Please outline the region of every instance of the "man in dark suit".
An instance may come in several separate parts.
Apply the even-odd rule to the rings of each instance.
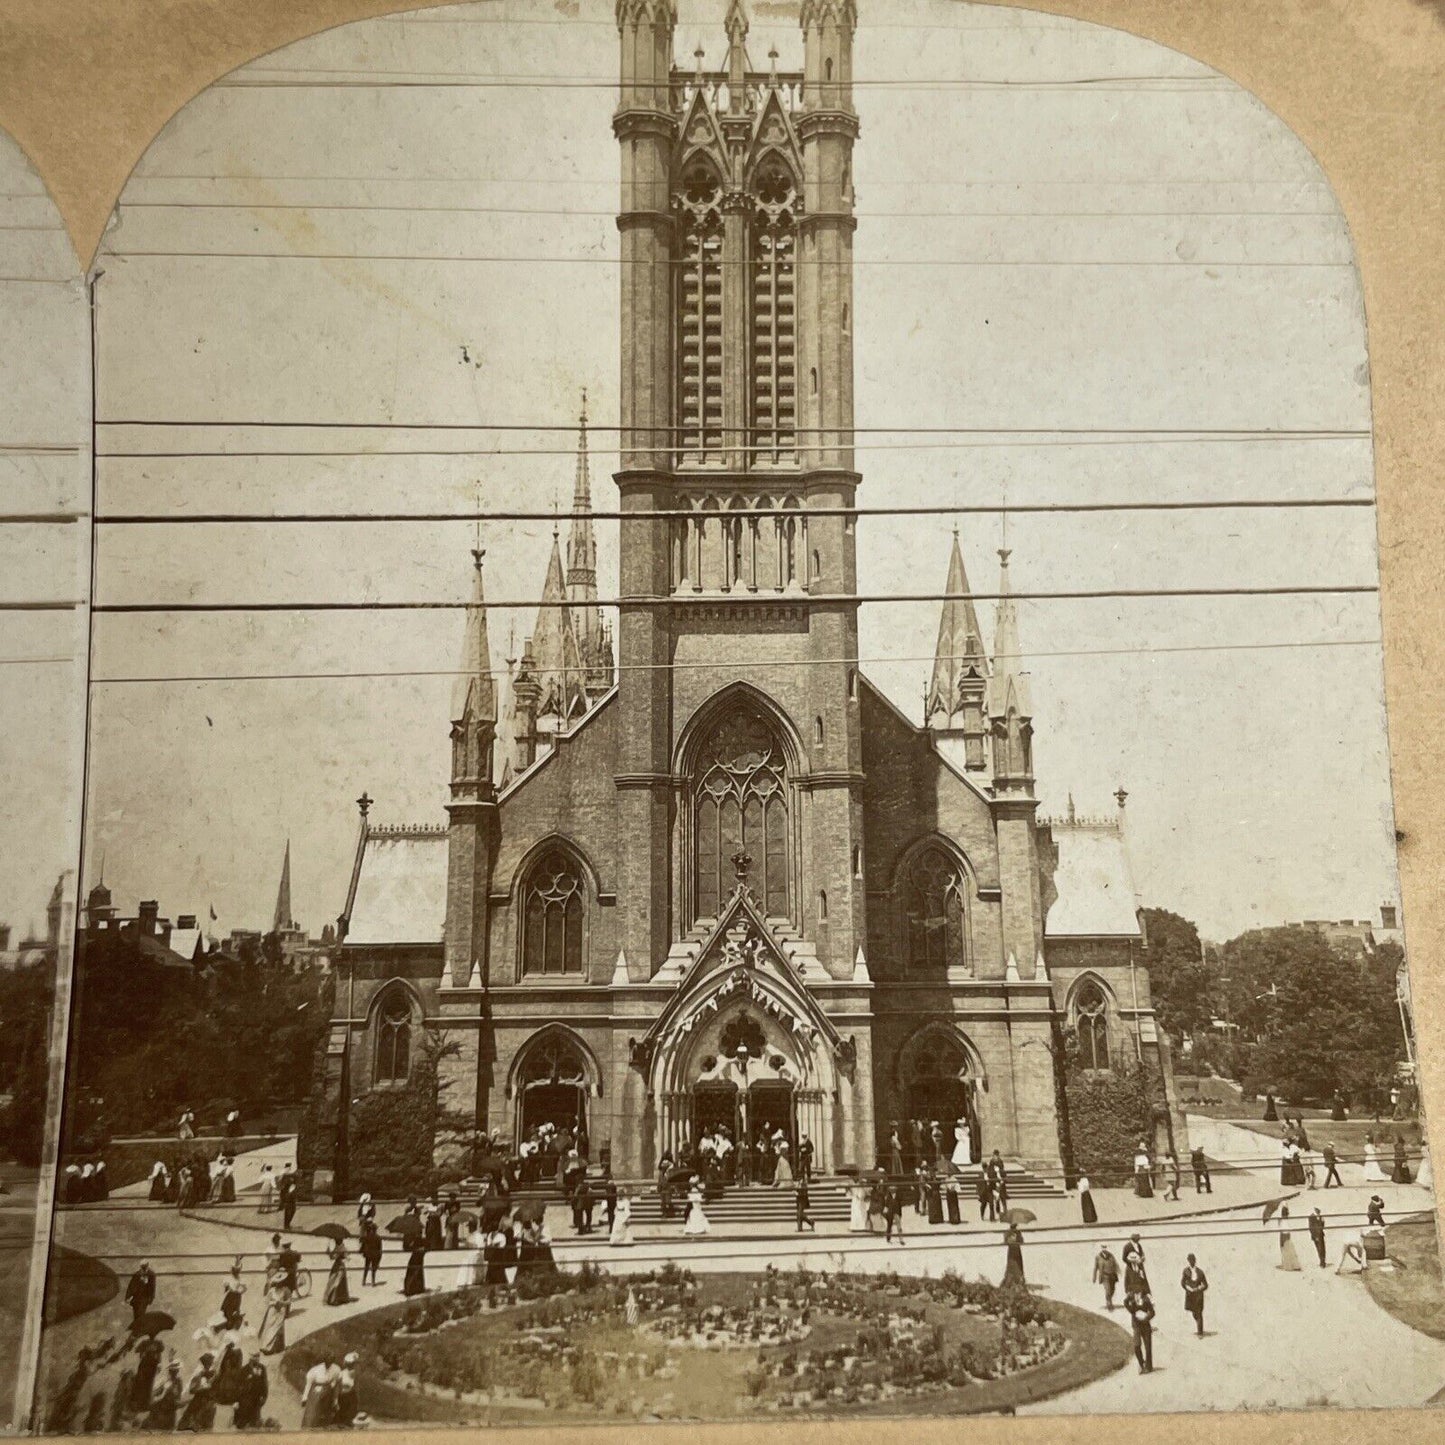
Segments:
[[[1153,1371],[1152,1350],[1152,1321],[1155,1315],[1155,1309],[1149,1294],[1131,1293],[1125,1296],[1124,1304],[1130,1316],[1135,1354],[1140,1374]]]
[[[1326,1224],[1322,1213],[1318,1207],[1311,1211],[1308,1221],[1308,1228],[1310,1236],[1316,1250],[1320,1267],[1326,1267]]]
[[[1332,1143],[1327,1143],[1323,1146],[1322,1157],[1327,1169],[1323,1187],[1327,1188],[1331,1187],[1331,1180],[1337,1187],[1343,1187],[1341,1178],[1338,1172],[1336,1151]]]

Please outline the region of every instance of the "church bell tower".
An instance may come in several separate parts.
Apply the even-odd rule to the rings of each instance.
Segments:
[[[858,715],[855,525],[844,513],[855,505],[852,330],[853,146],[860,129],[852,95],[853,0],[805,0],[800,10],[802,70],[781,70],[775,48],[761,64],[748,52],[748,17],[740,0],[726,6],[715,64],[700,47],[690,67],[673,65],[673,0],[619,0],[620,86],[614,129],[621,151],[621,388],[619,702],[620,901],[630,979],[645,981],[674,946],[715,912],[715,891],[700,882],[692,855],[701,827],[687,775],[690,740],[730,688],[776,731],[789,800],[786,889],[776,881],[782,862],[769,855],[768,912],[811,942],[831,975],[848,977],[863,937],[861,757]]]

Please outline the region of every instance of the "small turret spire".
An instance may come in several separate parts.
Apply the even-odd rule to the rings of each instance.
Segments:
[[[290,862],[290,846],[288,837],[285,847],[282,869],[273,917],[272,932],[279,933],[291,930],[293,926],[292,911]]]
[[[497,714],[487,624],[483,576],[484,548],[471,548],[473,574],[471,597],[467,607],[464,638],[459,675],[453,689],[452,714],[454,722],[495,722]]]
[[[1032,712],[1027,676],[1023,669],[1018,624],[1017,605],[1013,598],[1009,570],[1010,548],[1002,547],[998,552],[1000,563],[999,600],[997,604],[993,669],[993,686],[990,691],[990,711],[994,717],[1003,717],[1012,707],[1022,718],[1031,718]]]

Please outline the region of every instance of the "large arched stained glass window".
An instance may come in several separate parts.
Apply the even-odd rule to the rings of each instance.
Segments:
[[[694,779],[695,853],[695,913],[699,919],[716,918],[738,875],[736,859],[746,857],[746,875],[755,897],[769,916],[789,916],[787,779],[782,743],[773,726],[755,709],[744,703],[725,714],[702,742]]]
[[[409,1077],[412,1049],[412,1006],[410,997],[402,986],[393,985],[381,1000],[375,1015],[375,1050],[373,1080],[374,1085],[397,1085],[405,1083]]]
[[[586,898],[585,887],[579,866],[563,849],[551,848],[529,869],[523,891],[523,926],[522,949],[523,974],[530,975],[557,975],[582,972]]]
[[[922,849],[910,862],[903,880],[903,910],[906,922],[908,965],[914,971],[941,970],[968,966],[964,873],[956,861],[942,848],[933,846]]]
[[[1101,985],[1091,978],[1084,980],[1076,992],[1074,1002],[1074,1021],[1078,1044],[1078,1065],[1085,1070],[1107,1070],[1111,1067],[1108,1031],[1108,999]]]

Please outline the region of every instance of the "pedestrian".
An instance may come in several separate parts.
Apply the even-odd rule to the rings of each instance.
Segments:
[[[225,1137],[230,1140],[238,1139],[241,1135],[240,1111],[236,1109],[232,1109],[227,1113],[225,1121]]]
[[[287,1162],[277,1184],[277,1194],[283,1214],[283,1230],[289,1230],[294,1219],[297,1207],[298,1180],[292,1165]]]
[[[1278,1227],[1280,1257],[1278,1269],[1289,1272],[1299,1272],[1301,1268],[1294,1242],[1288,1206],[1281,1206]]]
[[[226,1279],[223,1283],[220,1311],[221,1322],[226,1330],[238,1331],[244,1323],[242,1303],[246,1288],[241,1279],[243,1256],[236,1256]]]
[[[1376,1194],[1371,1196],[1367,1206],[1367,1225],[1383,1228],[1385,1226],[1383,1198]]]
[[[1402,1135],[1397,1132],[1395,1139],[1393,1152],[1394,1156],[1394,1166],[1392,1180],[1398,1184],[1407,1184],[1411,1182],[1411,1175],[1408,1167],[1406,1145]]]
[[[315,1430],[329,1427],[333,1421],[336,1379],[333,1375],[334,1366],[326,1361],[319,1361],[306,1372],[301,1393],[302,1416],[301,1425],[302,1430]]]
[[[172,1358],[168,1363],[166,1378],[156,1387],[151,1399],[145,1422],[145,1427],[148,1433],[169,1433],[175,1431],[179,1408],[185,1389],[179,1361]]]
[[[708,1234],[709,1222],[702,1208],[703,1196],[700,1177],[694,1175],[690,1182],[688,1196],[688,1210],[684,1224],[684,1235],[697,1236]]]
[[[941,1186],[937,1175],[930,1164],[925,1171],[925,1187],[927,1202],[927,1217],[930,1224],[942,1224],[944,1220]]]
[[[1174,1150],[1170,1149],[1167,1156],[1170,1173],[1169,1187],[1165,1197],[1166,1202],[1178,1202],[1181,1179],[1180,1162]]]
[[[816,1233],[816,1224],[809,1215],[810,1199],[807,1178],[800,1177],[797,1181],[795,1187],[795,1203],[797,1231],[801,1232],[805,1227]]]
[[[169,1178],[169,1172],[164,1162],[160,1160],[155,1160],[149,1178],[149,1190],[148,1197],[151,1202],[160,1202],[164,1201]]]
[[[178,1122],[177,1136],[180,1141],[189,1141],[195,1137],[194,1122],[194,1112],[188,1108],[184,1108]]]
[[[141,1340],[136,1347],[137,1363],[130,1385],[128,1404],[130,1412],[137,1415],[144,1414],[149,1408],[156,1385],[156,1378],[160,1363],[165,1354],[165,1347],[157,1338],[148,1337]]]
[[[132,1314],[131,1329],[135,1330],[143,1315],[151,1308],[156,1292],[156,1276],[148,1260],[142,1260],[130,1278],[123,1301],[131,1307]]]
[[[1276,1106],[1276,1097],[1272,1091],[1267,1091],[1265,1101],[1263,1116],[1263,1121],[1274,1122],[1279,1118]]]
[[[1317,1207],[1312,1210],[1308,1220],[1309,1233],[1317,1253],[1319,1266],[1323,1268],[1327,1264],[1326,1253],[1326,1226],[1324,1217],[1320,1209]]]
[[[947,1221],[952,1225],[957,1225],[962,1222],[957,1178],[951,1174],[947,1179],[945,1185]]]
[[[260,1429],[262,1422],[261,1411],[269,1395],[269,1382],[267,1370],[258,1349],[253,1349],[242,1371],[233,1416],[233,1429]]]
[[[231,1330],[225,1333],[214,1375],[212,1398],[215,1405],[233,1406],[237,1403],[244,1368],[242,1352],[238,1332]]]
[[[1125,1274],[1124,1282],[1126,1294],[1149,1294],[1150,1290],[1145,1263],[1145,1255],[1139,1233],[1134,1233],[1124,1245],[1121,1253]]]
[[[664,1220],[671,1220],[673,1213],[673,1188],[670,1176],[675,1164],[672,1154],[664,1151],[658,1163],[658,1190],[660,1202],[661,1215]]]
[[[1364,1182],[1386,1182],[1386,1177],[1380,1164],[1374,1133],[1367,1133],[1365,1138],[1363,1163],[1364,1167]]]
[[[1326,1142],[1322,1150],[1322,1157],[1326,1167],[1326,1173],[1323,1185],[1325,1189],[1331,1188],[1332,1180],[1335,1187],[1343,1187],[1342,1181],[1338,1171],[1337,1154],[1332,1142]]]
[[[630,1247],[633,1243],[630,1224],[632,1213],[632,1202],[630,1196],[624,1191],[609,1198],[609,1245],[613,1247]]]
[[[1181,1286],[1184,1292],[1185,1310],[1194,1317],[1197,1337],[1204,1337],[1204,1318],[1205,1296],[1209,1286],[1205,1272],[1197,1264],[1196,1256],[1192,1253],[1187,1255],[1187,1264],[1181,1276]]]
[[[1106,1309],[1112,1312],[1114,1308],[1114,1297],[1119,1278],[1119,1263],[1106,1244],[1101,1246],[1094,1263],[1093,1281],[1103,1287]]]
[[[1018,1288],[1023,1290],[1026,1286],[1023,1259],[1023,1234],[1017,1224],[1011,1223],[1004,1236],[1007,1253],[1007,1264],[1001,1284],[1002,1289]]]
[[[904,1245],[903,1215],[904,1207],[899,1185],[890,1182],[885,1189],[883,1210],[886,1227],[885,1243],[891,1243],[896,1229],[899,1244]]]
[[[336,1380],[333,1404],[333,1423],[340,1428],[351,1428],[358,1413],[359,1395],[357,1376],[359,1357],[356,1352],[348,1352],[344,1357]]]
[[[891,1124],[889,1140],[888,1172],[891,1178],[895,1180],[904,1175],[903,1147],[898,1123],[895,1122]]]
[[[1203,1192],[1212,1194],[1212,1182],[1210,1176],[1207,1158],[1202,1146],[1196,1146],[1191,1152],[1191,1162],[1196,1190],[1196,1194]]]
[[[359,1248],[363,1263],[361,1282],[362,1286],[379,1284],[378,1271],[383,1251],[383,1241],[373,1218],[362,1222],[361,1228]]]
[[[1152,1321],[1156,1312],[1149,1293],[1131,1293],[1125,1295],[1124,1304],[1130,1316],[1135,1355],[1141,1374],[1153,1372],[1152,1345]]]
[[[426,1245],[419,1239],[412,1235],[412,1247],[409,1253],[403,1281],[403,1295],[410,1297],[426,1293],[425,1271]]]
[[[260,1191],[258,1211],[263,1214],[268,1214],[274,1211],[276,1203],[276,1195],[277,1183],[274,1173],[273,1166],[268,1163],[262,1166],[260,1181]]]
[[[1090,1182],[1086,1176],[1080,1176],[1077,1186],[1083,1224],[1093,1224],[1097,1222],[1097,1212],[1092,1196]]]
[[[980,1222],[995,1219],[993,1186],[988,1175],[985,1171],[980,1171],[977,1177],[976,1186],[977,1197],[980,1210]]]
[[[1343,1096],[1340,1090],[1336,1089],[1332,1098],[1331,1119],[1336,1122],[1344,1121],[1348,1117],[1348,1113]]]
[[[341,1306],[353,1302],[349,1293],[348,1276],[346,1262],[347,1255],[344,1239],[335,1239],[327,1252],[331,1263],[324,1294],[324,1303],[329,1306]]]
[[[186,1386],[185,1406],[176,1426],[177,1431],[205,1433],[213,1428],[215,1416],[215,1403],[213,1397],[214,1369],[214,1354],[203,1351]]]
[[[1135,1193],[1138,1198],[1153,1198],[1152,1168],[1147,1145],[1142,1139],[1137,1146],[1134,1159]]]
[[[798,1162],[798,1177],[804,1181],[811,1181],[813,1174],[813,1164],[815,1149],[807,1134],[803,1132],[799,1139],[797,1152]]]
[[[574,1232],[579,1235],[590,1233],[590,1225],[587,1218],[591,1211],[590,1189],[584,1176],[576,1182],[572,1193],[571,1209]]]

